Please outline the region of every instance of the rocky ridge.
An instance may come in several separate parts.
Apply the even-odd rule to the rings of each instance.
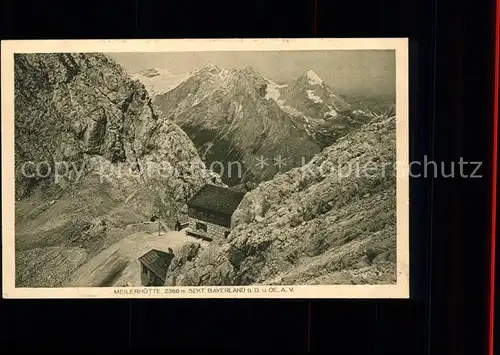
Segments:
[[[196,245],[186,245],[171,264],[166,285],[191,285],[304,284],[388,284],[396,283],[396,199],[394,166],[395,162],[395,116],[379,116],[343,137],[317,155],[306,165],[278,175],[271,180],[262,183],[255,189],[247,194],[235,214],[238,224],[226,240],[218,240],[203,248]]]
[[[169,224],[173,221],[188,198],[206,183],[221,184],[219,176],[206,169],[190,139],[175,123],[166,119],[155,109],[145,88],[140,82],[132,80],[124,70],[110,58],[100,54],[15,54],[15,138],[16,186],[16,280],[18,286],[55,286],[63,284],[67,278],[66,274],[56,273],[59,263],[67,263],[67,258],[54,258],[56,248],[67,248],[67,255],[79,255],[78,260],[84,263],[84,255],[91,256],[113,241],[124,235],[126,225],[148,220],[155,215]],[[53,266],[43,281],[33,276],[40,263]],[[34,252],[37,256],[37,262],[31,256]]]

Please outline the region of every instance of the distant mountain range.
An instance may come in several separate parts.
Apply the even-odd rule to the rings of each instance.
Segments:
[[[316,154],[339,138],[367,121],[368,117],[360,111],[355,112],[345,100],[335,93],[312,69],[287,83],[277,83],[264,76],[252,67],[239,70],[223,68],[210,63],[202,68],[182,76],[174,76],[157,69],[143,71],[134,77],[144,83],[153,97],[153,102],[165,116],[180,126],[194,142],[202,158],[208,165],[221,162],[225,171],[219,170],[225,183],[233,186],[243,183],[257,183],[271,178],[276,174],[304,164]],[[227,167],[232,161],[241,164],[242,174]],[[279,166],[273,165],[281,156],[284,160]],[[266,159],[264,164],[259,164],[261,158]]]
[[[371,112],[377,114],[383,114],[388,111],[393,110],[395,105],[395,96],[391,95],[381,94],[374,94],[370,95],[366,94],[344,94],[343,97],[349,102],[351,107],[354,111],[358,111]]]
[[[146,69],[132,75],[132,78],[139,80],[143,84],[150,95],[152,97],[170,90],[183,81],[189,76],[189,73],[185,74],[175,74],[165,69],[151,68],[153,69]]]

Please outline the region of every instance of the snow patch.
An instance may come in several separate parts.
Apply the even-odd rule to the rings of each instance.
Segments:
[[[243,118],[243,105],[240,103],[238,103],[235,109],[234,113],[234,117],[229,126],[226,126],[226,128],[223,128],[221,132],[215,137],[214,141],[225,138],[236,126],[237,128],[237,122]]]
[[[279,89],[276,85],[272,85],[271,83],[267,85],[265,99],[271,99],[277,102],[280,95],[280,93]]]
[[[323,82],[321,78],[312,70],[309,70],[306,74],[308,81],[309,84],[312,85],[318,85],[322,83]]]
[[[269,84],[275,87],[279,88],[283,88],[289,86],[286,84],[278,84],[268,79],[265,79]]]
[[[328,104],[328,108],[331,110],[327,112],[324,114],[325,119],[327,117],[333,117],[337,116],[337,114],[336,110],[329,105]]]
[[[307,90],[306,93],[308,98],[314,102],[317,103],[321,103],[324,101],[321,98],[315,95],[313,90]]]
[[[216,75],[219,80],[224,81],[225,81],[231,77],[231,71],[227,69],[221,69],[219,73],[217,74]]]
[[[278,100],[282,102],[280,103],[279,104],[281,109],[286,113],[294,117],[299,117],[303,115],[303,113],[299,111],[294,108],[283,104],[282,100]]]
[[[239,103],[235,111],[235,115],[237,118],[241,118],[243,115],[242,116],[243,108],[243,107],[241,103]]]
[[[208,94],[206,94],[201,97],[198,96],[194,101],[193,100],[192,106],[194,106],[198,104],[210,95],[210,93]],[[192,95],[191,94],[190,92],[188,96]]]
[[[275,101],[280,105],[284,104],[283,103],[283,100],[278,100],[278,99],[280,95],[281,94],[279,89],[283,88],[288,86],[285,84],[278,84],[266,78],[265,79],[267,83],[266,94],[265,99],[271,99]]]

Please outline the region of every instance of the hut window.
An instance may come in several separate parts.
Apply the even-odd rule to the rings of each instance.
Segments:
[[[196,223],[196,230],[203,230],[201,231],[207,232],[207,225],[202,223]]]

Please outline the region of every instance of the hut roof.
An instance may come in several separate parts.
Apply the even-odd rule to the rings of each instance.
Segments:
[[[158,277],[163,280],[166,278],[167,271],[170,264],[174,256],[173,254],[168,253],[154,249],[153,249],[143,255],[138,260],[147,267],[154,274]]]

